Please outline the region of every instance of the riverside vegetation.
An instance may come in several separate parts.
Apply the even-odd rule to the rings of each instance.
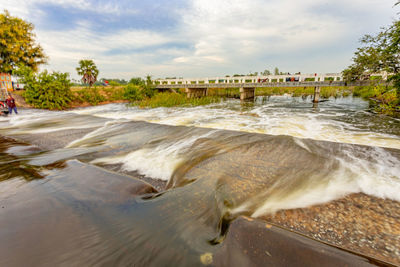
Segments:
[[[198,98],[187,98],[183,90],[178,90],[174,92],[170,92],[158,93],[156,89],[151,85],[150,77],[147,77],[147,82],[139,78],[132,79],[128,84],[124,86],[114,83],[110,86],[78,87],[72,87],[72,83],[69,79],[69,74],[56,72],[51,73],[44,71],[40,73],[36,73],[27,67],[21,67],[13,73],[18,75],[26,85],[26,91],[21,94],[27,103],[36,108],[55,110],[60,110],[74,107],[103,104],[114,102],[129,102],[133,105],[145,108],[206,105],[222,101],[227,97],[231,97],[238,98],[240,94],[238,88],[226,88],[221,89],[213,88],[209,88],[209,96]],[[398,90],[394,86],[376,84],[375,85],[356,87],[321,87],[321,98],[338,97],[345,97],[351,95],[371,100],[374,106],[376,111],[389,115],[398,116],[400,111],[399,106],[400,102]],[[258,96],[281,95],[288,94],[296,97],[303,96],[313,95],[314,91],[314,87],[307,87],[301,88],[295,87],[269,88],[257,88],[256,94]]]
[[[226,97],[239,97],[239,89],[210,89],[208,97],[197,99],[187,99],[182,91],[159,94],[151,85],[151,80],[149,75],[146,82],[140,78],[132,78],[128,85],[121,86],[116,82],[110,83],[111,87],[94,87],[99,72],[93,60],[80,60],[77,72],[89,86],[84,88],[71,88],[72,84],[67,73],[43,71],[37,74],[38,66],[46,62],[47,58],[41,46],[35,42],[34,25],[16,17],[12,17],[7,10],[0,15],[0,34],[6,42],[2,56],[4,60],[0,65],[0,72],[11,73],[21,77],[21,82],[26,84],[26,91],[22,94],[28,104],[36,108],[59,110],[78,106],[95,105],[112,102],[125,101],[141,107],[178,106],[203,105],[221,101]],[[375,109],[381,113],[397,116],[400,112],[400,66],[399,61],[400,41],[400,21],[396,19],[390,27],[384,28],[376,36],[366,35],[361,39],[362,47],[358,48],[353,58],[353,64],[342,72],[347,81],[363,80],[366,76],[373,81],[374,73],[385,72],[390,74],[389,79],[394,86],[375,85],[357,88],[341,88],[329,87],[320,89],[322,98],[352,95],[374,100],[377,103]],[[313,95],[313,88],[308,87],[304,88],[258,88],[255,95],[274,95],[290,94],[294,96]],[[15,40],[23,44],[16,47]],[[267,70],[262,74],[266,75],[271,73]],[[279,74],[277,67],[274,74]]]

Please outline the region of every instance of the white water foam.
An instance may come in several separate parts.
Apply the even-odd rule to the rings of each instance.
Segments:
[[[143,148],[121,156],[100,158],[93,161],[90,163],[97,164],[122,164],[122,169],[128,171],[136,171],[140,174],[153,178],[158,178],[167,181],[170,179],[173,173],[181,163],[183,163],[191,146],[199,139],[208,137],[218,130],[214,130],[202,135],[193,135],[185,139],[170,143],[165,143],[155,147],[151,147]]]
[[[95,140],[96,141],[97,137],[101,136],[106,134],[116,132],[115,127],[118,127],[124,121],[106,121],[103,126],[85,135],[81,138],[73,141],[66,146],[66,148],[83,147],[93,146],[92,145]],[[104,143],[107,143],[107,140],[104,140]],[[100,145],[97,142],[96,145]]]
[[[57,111],[35,110],[23,110],[17,115],[11,115],[7,117],[2,117],[2,121],[8,123],[6,126],[11,129],[7,130],[13,134],[32,134],[49,133],[57,131],[76,129],[84,129],[92,127],[98,127],[104,124],[104,119],[100,120],[94,116],[94,120],[79,118],[75,113],[67,111]]]
[[[320,177],[319,181],[310,177],[309,182],[299,187],[286,190],[275,190],[274,185],[264,193],[265,197],[261,205],[255,202],[260,200],[257,197],[246,202],[232,211],[234,213],[239,213],[250,210],[252,206],[258,206],[252,213],[252,217],[259,217],[266,214],[270,214],[279,210],[301,208],[324,203],[340,198],[352,193],[363,193],[380,198],[385,198],[394,200],[400,202],[400,161],[382,148],[377,147],[370,150],[366,150],[360,159],[360,151],[352,151],[353,147],[349,146],[346,150],[346,157],[338,157],[337,159],[340,163],[340,168],[329,175],[329,177]]]
[[[189,108],[166,108],[144,109],[113,104],[106,106],[102,109],[98,107],[79,110],[73,112],[112,119],[122,119],[140,121],[144,121],[169,125],[180,125],[219,129],[231,130],[274,135],[288,135],[300,138],[308,138],[317,140],[385,147],[400,149],[400,137],[370,130],[366,128],[357,128],[353,124],[334,119],[345,115],[358,109],[361,114],[368,104],[360,100],[355,100],[355,107],[351,106],[351,100],[343,101],[318,112],[308,109],[292,109],[285,107],[276,107],[274,102],[248,109],[241,109],[240,104],[233,101],[232,102]],[[368,116],[364,123],[368,126]],[[347,110],[342,110],[338,107],[345,107]]]
[[[264,133],[274,135],[289,135],[302,138],[387,147],[400,149],[400,140],[398,136],[380,133],[368,129],[360,129],[350,123],[334,120],[335,117],[345,115],[347,111],[326,111],[315,112],[308,110],[297,111],[284,108],[276,108],[273,103],[242,110],[239,103],[234,102],[233,107],[228,107],[224,104],[216,104],[203,107],[142,109],[116,104],[86,108],[65,112],[56,112],[29,110],[21,112],[18,116],[13,115],[6,118],[1,118],[1,122],[9,122],[10,126],[14,127],[13,131],[34,133],[79,127],[86,128],[98,125],[103,127],[88,134],[79,140],[70,143],[68,147],[90,146],[93,139],[110,131],[114,131],[113,127],[125,121],[134,120],[141,120],[171,125],[185,125],[250,132]],[[301,188],[287,192],[270,192],[260,207],[254,211],[254,216],[273,212],[280,209],[299,208],[326,202],[351,193],[363,192],[370,195],[400,201],[400,162],[383,149],[377,148],[368,151],[362,158],[371,158],[375,160],[360,159],[350,146],[346,157],[338,158],[341,168],[330,175],[329,182],[310,183]],[[177,142],[164,143],[158,146],[148,146],[124,155],[96,159],[92,163],[111,164],[122,164],[122,168],[129,171],[137,171],[144,175],[165,180],[169,180],[172,174],[183,161],[185,154],[197,139],[207,136],[202,135],[185,138]],[[82,117],[85,123],[74,125],[66,121],[59,125],[47,125],[41,128],[29,129],[30,125],[36,122],[41,123],[70,113],[77,115],[91,115]],[[91,120],[92,116],[113,119],[108,122]],[[296,143],[309,151],[311,150],[299,139]],[[247,203],[236,210],[244,209],[251,206]],[[110,140],[105,139],[104,143]],[[28,130],[23,129],[28,126]]]

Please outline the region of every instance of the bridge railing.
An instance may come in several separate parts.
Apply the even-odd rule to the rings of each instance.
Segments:
[[[168,84],[156,85],[156,88],[160,89],[179,88],[194,88],[192,89],[199,88],[245,88],[268,87],[302,87],[325,86],[346,86],[346,82],[336,81],[324,81],[320,82],[279,82],[257,83],[235,83],[227,84],[223,83],[217,84]]]
[[[156,85],[157,89],[184,88],[218,88],[252,88],[275,87],[319,87],[342,86],[366,86],[371,84],[371,81],[359,81],[355,82],[347,83],[343,81],[319,81],[317,82],[277,82],[255,83],[234,83],[228,84],[224,83],[214,84],[207,83],[201,84],[168,84]]]

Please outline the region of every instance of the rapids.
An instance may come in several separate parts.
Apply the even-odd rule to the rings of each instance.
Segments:
[[[286,97],[258,98],[255,103],[242,104],[235,100],[203,107],[142,109],[116,104],[60,112],[21,110],[21,115],[0,118],[0,206],[0,252],[0,265],[11,266],[25,265],[27,258],[32,265],[138,265],[143,266],[217,264],[225,261],[221,253],[227,246],[224,242],[231,223],[241,216],[261,217],[281,210],[303,208],[324,203],[356,193],[400,202],[400,120],[377,115],[368,110],[368,103],[355,97],[332,99],[313,108],[310,99]],[[144,179],[148,184],[132,178]]]

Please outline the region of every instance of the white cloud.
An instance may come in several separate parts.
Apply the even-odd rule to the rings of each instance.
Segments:
[[[183,30],[187,36],[194,41],[195,52],[193,53],[178,57],[174,61],[190,65],[202,62],[212,65],[217,57],[219,63],[246,65],[250,67],[257,57],[264,57],[289,54],[293,55],[296,61],[296,53],[309,53],[309,57],[317,60],[319,52],[313,54],[308,52],[314,50],[321,50],[325,47],[331,47],[333,43],[340,42],[350,36],[352,28],[348,26],[351,18],[346,20],[339,16],[340,10],[321,10],[313,12],[313,6],[322,8],[330,1],[320,0],[292,1],[287,0],[273,1],[251,0],[192,0],[192,9],[183,14],[184,23]],[[340,0],[335,3],[335,6],[354,11],[371,13],[376,6],[382,7],[382,2],[373,0],[367,1],[356,0],[351,2]],[[316,71],[319,64],[316,61]],[[361,36],[355,35],[356,40]],[[277,66],[280,62],[274,62]]]
[[[116,29],[114,33],[106,35],[94,30],[97,22],[89,21],[84,18],[74,24],[79,25],[73,29],[58,31],[36,28],[38,39],[51,59],[48,68],[70,72],[74,76],[74,69],[80,58],[93,58],[100,68],[101,75],[107,77],[120,75],[124,78],[150,73],[159,76],[208,76],[260,70],[276,66],[288,71],[316,72],[323,71],[331,72],[339,71],[349,63],[358,39],[365,33],[374,33],[381,27],[389,24],[397,11],[392,8],[393,0],[337,0],[333,2],[326,0],[228,0],[189,0],[189,7],[185,10],[179,10],[179,23],[173,28],[163,31],[159,29]],[[126,9],[115,1],[96,5],[92,1],[78,0],[0,0],[1,5],[13,14],[35,22],[46,19],[37,7],[38,3],[49,3],[67,8],[115,13],[117,18],[122,12],[135,14],[137,10]],[[184,46],[174,48],[168,47],[172,43],[181,43],[190,44],[190,49]],[[122,53],[111,53],[119,50]]]
[[[74,69],[80,59],[85,58],[93,59],[99,66],[117,73],[121,72],[125,73],[132,69],[132,62],[136,62],[144,64],[155,56],[144,52],[135,52],[135,49],[143,49],[152,46],[161,46],[173,40],[171,38],[162,34],[144,30],[125,30],[117,32],[114,34],[101,34],[94,32],[88,26],[83,26],[78,29],[71,30],[63,32],[51,31],[38,31],[39,41],[50,58],[49,67],[55,70],[60,69],[64,71],[69,71],[74,76],[76,75]],[[169,54],[177,54],[177,51],[169,50]],[[107,72],[101,71],[104,76],[110,75]],[[163,51],[157,51],[157,53],[163,53]],[[118,52],[112,53],[114,51]]]

